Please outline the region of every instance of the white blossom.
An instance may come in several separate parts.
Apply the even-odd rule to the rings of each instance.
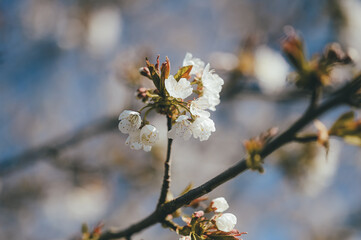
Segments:
[[[209,91],[214,93],[219,94],[222,88],[223,83],[224,85],[224,80],[214,73],[214,70],[210,70],[210,64],[207,64],[203,72],[202,77],[202,82],[203,86],[205,89],[205,91]]]
[[[184,99],[191,95],[193,91],[193,89],[189,81],[186,80],[188,79],[182,78],[178,81],[172,75],[168,75],[170,76],[165,80],[165,85],[166,89],[170,95],[171,96],[176,98],[180,98]]]
[[[216,220],[216,225],[218,229],[224,232],[229,232],[233,230],[237,222],[237,220],[236,216],[230,213],[226,213],[224,214],[223,214],[219,217]]]
[[[198,58],[193,58],[192,54],[190,53],[186,53],[186,55],[183,61],[183,66],[187,66],[191,65],[193,66],[191,71],[190,74],[200,75],[202,71],[204,68],[205,63],[200,59]]]
[[[135,150],[139,150],[142,149],[147,152],[149,152],[154,144],[158,139],[159,138],[158,133],[158,131],[154,126],[150,125],[145,125],[142,129],[138,129],[129,133],[129,135],[126,141],[126,145],[129,145],[131,149]]]
[[[218,213],[223,212],[229,208],[229,206],[227,202],[224,197],[218,197],[220,198],[213,199],[211,203],[211,208],[216,210],[213,210]]]
[[[217,106],[220,102],[220,95],[217,93],[213,93],[205,89],[203,92],[202,98],[206,99],[208,103],[208,105],[207,109],[214,111],[216,110],[215,106]]]
[[[141,129],[140,134],[140,140],[143,145],[148,146],[152,146],[158,141],[159,137],[159,133],[157,129],[154,126],[150,125],[146,125]]]
[[[138,130],[141,125],[141,118],[139,113],[134,111],[128,110],[124,110],[119,116],[118,120],[120,120],[118,127],[121,132],[126,134]]]
[[[168,138],[174,139],[177,138],[184,138],[182,139],[187,140],[191,137],[192,133],[190,126],[191,124],[189,120],[188,121],[189,117],[185,115],[180,115],[175,122],[176,122],[168,133]]]
[[[143,148],[143,145],[140,140],[140,129],[137,129],[129,134],[128,138],[126,140],[126,145],[129,145],[131,149],[135,150],[139,150]]]
[[[194,137],[195,138],[199,138],[201,142],[202,141],[208,140],[211,134],[211,132],[215,132],[215,126],[213,120],[207,117],[197,117],[193,123],[191,125],[191,130]]]
[[[192,101],[190,107],[190,111],[192,114],[193,115],[201,117],[209,117],[210,115],[210,113],[205,110],[211,107],[211,106],[208,98],[201,96],[203,97],[201,97],[197,99]]]
[[[289,66],[285,59],[283,58],[281,54],[277,52],[266,46],[261,46],[256,50],[255,55],[254,69],[254,73],[259,82],[261,88],[264,92],[271,93],[276,93],[280,91],[284,87],[286,83],[286,79],[289,71]]]
[[[220,102],[220,97],[219,93],[221,92],[222,86],[224,83],[223,79],[221,78],[216,74],[215,74],[213,70],[210,70],[210,64],[207,64],[203,72],[202,77],[203,93],[202,97],[204,97],[208,102],[208,109],[215,111],[215,106],[217,106]]]

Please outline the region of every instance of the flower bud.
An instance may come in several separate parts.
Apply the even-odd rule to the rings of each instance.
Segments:
[[[224,197],[218,197],[220,198],[213,199],[211,203],[211,208],[215,210],[214,211],[218,213],[223,212],[229,208],[229,206],[227,202]]]
[[[201,209],[200,211],[194,212],[192,217],[197,218],[203,217],[204,215],[204,213]]]
[[[295,68],[299,71],[303,71],[305,66],[305,60],[303,43],[302,39],[301,39],[293,28],[289,26],[285,27],[285,32],[286,36],[282,42],[282,49],[288,58]]]
[[[237,220],[236,216],[230,213],[224,213],[226,214],[222,214],[219,218],[216,219],[216,225],[218,229],[219,230],[225,232],[229,232],[233,230],[237,222]]]
[[[137,90],[137,98],[141,99],[144,103],[145,102],[148,100],[147,92],[147,89],[143,87],[139,88]]]
[[[139,70],[140,74],[152,80],[151,74],[149,68],[147,67],[141,67]]]
[[[169,77],[170,69],[170,62],[167,56],[166,59],[166,60],[163,64],[162,62],[161,69],[161,77],[162,81],[163,81]]]

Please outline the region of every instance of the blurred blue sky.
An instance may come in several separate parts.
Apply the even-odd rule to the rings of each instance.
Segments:
[[[15,155],[25,149],[43,144],[56,137],[72,131],[103,116],[118,114],[136,89],[125,75],[117,77],[117,69],[129,65],[144,54],[143,47],[150,50],[150,59],[154,60],[158,53],[163,60],[167,55],[171,60],[173,70],[181,66],[185,53],[190,52],[208,62],[213,52],[227,52],[237,56],[241,44],[249,35],[258,34],[260,43],[279,51],[284,26],[291,25],[300,32],[306,43],[309,56],[322,51],[326,43],[340,40],[339,20],[328,7],[340,1],[284,0],[242,0],[211,1],[207,0],[163,1],[159,0],[113,1],[1,0],[0,7],[0,160]],[[309,230],[297,225],[312,220],[297,216],[296,208],[310,211],[309,215],[328,212],[321,205],[326,202],[325,206],[335,207],[328,216],[334,217],[341,213],[338,220],[331,223],[345,224],[348,213],[360,207],[361,192],[356,191],[361,180],[358,151],[348,146],[342,150],[341,166],[326,191],[314,198],[291,192],[292,187],[286,187],[283,173],[275,165],[275,159],[267,164],[267,173],[261,176],[252,172],[241,176],[226,185],[224,193],[232,199],[233,209],[241,216],[242,230],[251,233],[243,239],[275,239],[279,240],[298,239],[294,235]],[[214,114],[218,130],[231,131],[239,119],[235,118],[233,108],[245,119],[240,125],[245,126],[250,110],[275,109],[274,117],[262,112],[258,115],[270,121],[265,124],[290,124],[286,115],[295,116],[304,108],[305,102],[290,103],[254,102],[245,100],[246,107],[237,102],[220,105],[219,112]],[[140,187],[136,188],[120,173],[112,173],[102,191],[111,193],[104,211],[88,220],[94,223],[100,218],[111,218],[115,223],[119,216],[114,216],[113,207],[131,202],[135,195],[146,203],[133,215],[138,219],[142,209],[150,209],[157,194],[151,189],[138,194]],[[48,239],[55,235],[64,240],[80,228],[79,220],[69,221],[69,226],[57,229],[54,223],[48,223],[40,202],[34,209],[34,231],[19,233],[8,233],[0,228],[0,236],[12,236],[19,237],[29,235],[29,239],[36,239],[36,230],[49,229],[38,239]],[[232,137],[241,143],[250,133],[263,131],[256,126],[249,129],[237,129]],[[329,123],[343,111],[338,109],[323,120]],[[247,217],[252,214],[258,215],[247,223]],[[14,226],[22,226],[19,220],[14,220]],[[94,159],[91,152],[88,157],[85,150],[85,158]],[[125,148],[117,147],[117,151],[123,152]],[[130,157],[144,157],[138,153]],[[135,99],[131,104],[138,106]],[[65,221],[67,217],[57,216]],[[119,213],[127,212],[123,208]],[[207,146],[202,143],[200,148]],[[14,219],[20,218],[14,214]]]

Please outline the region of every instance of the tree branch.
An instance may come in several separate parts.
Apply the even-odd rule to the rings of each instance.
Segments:
[[[295,136],[293,139],[293,141],[300,143],[305,143],[317,141],[318,137],[317,135],[308,135],[306,136]]]
[[[173,200],[162,205],[146,218],[124,230],[116,232],[108,231],[101,235],[100,240],[105,240],[124,237],[131,235],[164,220],[167,215],[172,213],[181,207],[188,204],[193,200],[210,192],[219,186],[240,174],[248,169],[245,158],[244,158],[236,164],[200,186],[191,190],[185,194],[174,199]],[[351,82],[336,92],[320,105],[308,110],[291,126],[288,129],[268,143],[263,149],[260,154],[263,159],[274,151],[287,143],[292,141],[297,132],[301,130],[313,120],[329,110],[342,104],[346,104],[350,95],[354,94],[361,86],[361,76],[358,76]]]
[[[160,196],[158,201],[157,208],[158,208],[166,201],[167,195],[169,191],[171,179],[171,174],[170,170],[171,166],[171,160],[170,156],[171,154],[171,150],[173,139],[168,138],[168,142],[167,151],[166,160],[164,164],[164,174],[162,186]],[[171,117],[167,116],[167,125],[168,131],[170,131],[172,127],[172,121]]]
[[[117,123],[117,116],[111,116],[99,120],[93,123],[91,123],[69,135],[65,135],[54,140],[39,147],[24,151],[24,152],[16,156],[3,159],[0,162],[0,176],[4,176],[11,173],[16,170],[27,166],[34,163],[40,159],[48,157],[53,157],[59,154],[63,150],[69,147],[79,143],[88,138],[111,131],[116,129]]]

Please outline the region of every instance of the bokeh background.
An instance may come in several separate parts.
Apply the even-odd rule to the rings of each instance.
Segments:
[[[141,86],[152,87],[151,82],[138,74],[146,56],[154,61],[157,55],[170,57],[173,74],[180,66],[187,51],[209,63],[225,80],[221,103],[212,114],[217,130],[208,141],[200,142],[194,139],[184,142],[176,140],[173,147],[172,192],[177,196],[191,182],[197,186],[241,159],[244,154],[242,142],[274,126],[286,129],[306,108],[308,95],[286,82],[286,76],[292,70],[280,52],[280,43],[285,26],[291,25],[300,32],[305,40],[308,56],[321,52],[327,43],[337,41],[356,59],[361,48],[361,0],[294,0],[201,0],[197,1],[127,0],[0,0],[0,239],[56,240],[77,238],[83,221],[93,227],[102,220],[106,226],[126,227],[153,211],[159,194],[166,148],[166,122],[163,116],[151,115],[151,121],[161,131],[161,140],[151,153],[130,150],[125,144],[126,137],[117,130],[117,117],[123,109],[138,109],[143,105],[135,97],[136,89]],[[237,230],[249,232],[243,239],[287,240],[292,239],[330,240],[335,239],[361,239],[361,150],[336,139],[331,141],[331,148],[327,161],[324,149],[314,144],[305,145],[289,144],[268,157],[265,165],[266,173],[246,172],[209,194],[210,199],[223,196],[231,203],[229,211],[238,216]],[[176,234],[157,225],[134,236],[134,239],[178,239]],[[352,70],[348,68],[336,69],[333,73],[335,82],[343,83],[360,64],[356,64]],[[328,126],[348,108],[340,107],[322,117],[322,121]]]

